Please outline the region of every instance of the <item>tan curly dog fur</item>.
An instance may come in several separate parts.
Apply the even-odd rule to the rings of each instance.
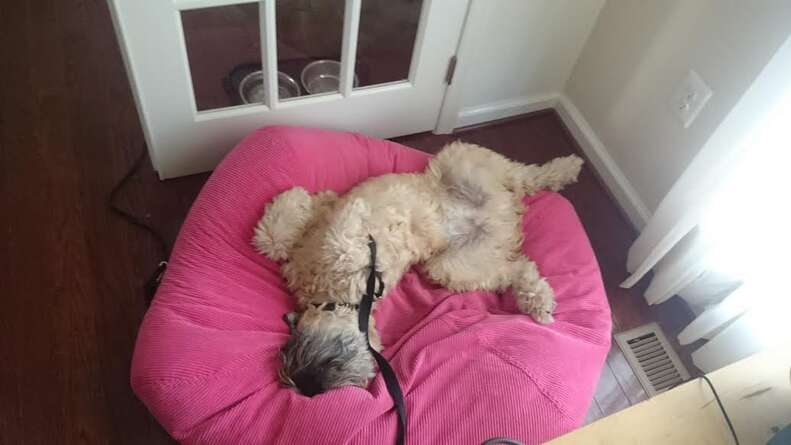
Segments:
[[[364,293],[369,264],[368,236],[373,236],[378,246],[377,268],[381,271],[386,293],[395,286],[409,268],[418,264],[426,277],[457,292],[476,290],[500,291],[511,288],[520,309],[541,323],[550,323],[555,304],[553,291],[534,263],[521,253],[523,196],[542,189],[557,190],[575,181],[583,161],[576,156],[558,158],[542,165],[524,165],[480,146],[457,142],[448,145],[432,159],[423,173],[390,174],[368,179],[340,197],[331,191],[311,195],[299,186],[281,193],[270,203],[255,230],[253,241],[259,251],[275,260],[283,262],[282,272],[297,301],[297,311],[287,315],[293,334],[282,353],[284,365],[280,373],[280,380],[308,395],[343,385],[365,386],[374,373],[374,365],[363,336],[357,329],[356,307]],[[381,349],[372,318],[370,337],[375,348]],[[327,303],[344,303],[324,311]]]

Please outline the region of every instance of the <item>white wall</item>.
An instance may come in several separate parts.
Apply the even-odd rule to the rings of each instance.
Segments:
[[[530,111],[531,103],[539,108],[552,106],[551,101],[562,91],[587,37],[595,24],[597,15],[605,0],[472,0],[464,32],[475,37],[464,42],[459,55],[464,68],[464,74],[461,79],[459,105],[461,109],[457,127]]]
[[[608,0],[604,7],[567,84],[565,92],[571,107],[577,109],[594,137],[599,139],[599,148],[608,159],[599,165],[609,166],[610,172],[601,172],[604,177],[621,175],[625,182],[609,181],[611,188],[625,185],[632,193],[614,190],[622,205],[632,217],[642,205],[650,214],[715,129],[750,85],[791,31],[791,0],[654,0],[650,1]],[[713,96],[689,129],[684,129],[671,113],[668,98],[690,69],[697,71],[713,90]],[[581,141],[584,146],[592,141]]]

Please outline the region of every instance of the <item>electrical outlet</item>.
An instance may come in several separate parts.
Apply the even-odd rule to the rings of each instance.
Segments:
[[[671,97],[670,104],[672,110],[683,126],[684,128],[688,128],[703,108],[712,95],[712,91],[704,81],[694,70],[691,70],[686,77],[676,90]]]

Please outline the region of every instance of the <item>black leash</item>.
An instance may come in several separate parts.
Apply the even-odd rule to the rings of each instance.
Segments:
[[[404,445],[406,424],[406,409],[402,391],[395,373],[387,360],[371,347],[368,332],[369,320],[374,300],[382,296],[384,288],[384,284],[380,272],[376,270],[376,242],[369,234],[369,248],[371,257],[370,270],[366,285],[366,292],[360,304],[359,313],[359,329],[365,336],[369,350],[375,359],[383,376],[388,392],[393,400],[398,416],[398,424],[396,440],[397,445]]]
[[[146,306],[149,306],[165,272],[168,263],[166,261],[169,251],[168,245],[163,236],[153,227],[136,216],[117,205],[115,201],[118,194],[139,169],[147,156],[148,150],[144,144],[142,149],[135,162],[120,181],[114,186],[109,195],[108,200],[108,205],[111,211],[129,223],[149,233],[158,244],[162,260],[159,262],[157,267],[144,285],[145,299]]]

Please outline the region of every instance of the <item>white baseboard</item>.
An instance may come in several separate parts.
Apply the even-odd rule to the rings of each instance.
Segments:
[[[608,151],[579,110],[565,94],[549,94],[540,96],[524,96],[490,103],[478,106],[462,108],[458,115],[455,126],[459,128],[554,107],[578,143],[594,169],[599,175],[633,225],[641,230],[652,215],[630,182],[612,158]]]
[[[558,95],[552,93],[551,95],[535,96],[524,96],[490,103],[477,106],[463,108],[459,111],[455,126],[457,128],[468,126],[527,113],[540,110],[554,107],[558,99]]]
[[[579,110],[567,96],[560,94],[556,102],[555,107],[562,120],[579,144],[584,153],[591,163],[593,168],[600,176],[634,226],[638,229],[642,229],[652,215],[632,185],[610,155],[607,149]]]

